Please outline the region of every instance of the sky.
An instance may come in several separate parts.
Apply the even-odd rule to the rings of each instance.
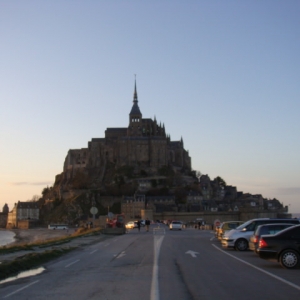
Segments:
[[[133,98],[135,74],[140,109],[144,118],[153,118],[165,125],[166,133],[175,141],[182,138],[192,160],[192,168],[213,179],[220,175],[228,185],[236,186],[238,191],[260,195],[269,199],[275,198],[288,207],[290,213],[300,213],[300,139],[299,135],[300,123],[300,2],[289,0],[242,1],[160,0],[146,1],[130,0],[118,1],[84,0],[20,1],[0,0],[0,154],[0,211],[6,202],[11,210],[17,201],[26,201],[37,195],[47,186],[52,186],[56,175],[61,173],[68,150],[84,148],[92,138],[102,138],[107,127],[127,127]]]

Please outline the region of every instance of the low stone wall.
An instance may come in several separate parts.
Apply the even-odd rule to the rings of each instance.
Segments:
[[[35,228],[39,225],[38,221],[32,220],[19,220],[17,226],[18,229],[28,229]]]
[[[291,214],[282,212],[274,211],[262,211],[240,212],[242,211],[234,212],[217,212],[206,211],[202,212],[197,212],[193,213],[189,212],[171,212],[157,213],[153,212],[153,220],[179,220],[188,223],[195,222],[199,219],[204,220],[207,225],[213,226],[217,220],[221,222],[230,221],[245,221],[257,218],[291,218],[292,216]]]

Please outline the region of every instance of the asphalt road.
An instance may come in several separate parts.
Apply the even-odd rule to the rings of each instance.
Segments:
[[[150,232],[146,232],[143,227],[139,233],[135,228],[125,235],[112,237],[98,243],[81,248],[45,265],[45,271],[37,275],[0,284],[0,299],[102,299],[149,300],[190,299],[278,299],[297,299],[300,294],[300,269],[294,270],[285,270],[278,263],[270,262],[261,259],[252,252],[237,252],[233,250],[223,250],[219,242],[215,239],[212,231],[189,229],[178,231],[169,231],[165,225],[158,226],[152,224]]]

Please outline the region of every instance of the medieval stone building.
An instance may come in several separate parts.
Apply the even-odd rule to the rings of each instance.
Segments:
[[[133,105],[129,114],[129,122],[128,127],[120,128],[108,128],[106,129],[104,138],[94,138],[89,142],[87,148],[69,150],[65,160],[63,176],[64,185],[73,178],[79,169],[90,176],[96,174],[97,182],[101,182],[103,179],[108,167],[113,165],[115,169],[126,166],[132,167],[137,175],[142,171],[149,175],[156,175],[158,170],[165,166],[172,168],[175,171],[191,171],[191,159],[188,152],[184,149],[183,140],[175,141],[171,141],[170,136],[166,134],[165,126],[157,123],[156,119],[143,118],[138,103],[137,91],[135,82],[133,101]]]
[[[24,202],[18,201],[14,206],[11,212],[8,213],[7,222],[7,228],[11,228],[28,229],[28,228],[36,226],[39,220],[39,208],[37,202]]]

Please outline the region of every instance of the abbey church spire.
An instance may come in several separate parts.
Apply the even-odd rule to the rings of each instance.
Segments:
[[[136,80],[134,81],[134,85],[133,102],[133,106],[132,106],[130,114],[129,113],[130,119],[134,118],[138,118],[141,119],[142,117],[142,116],[138,103],[139,102],[138,100],[136,88]]]
[[[136,84],[136,78],[135,81],[134,89],[133,100],[133,105],[131,111],[129,115],[129,122],[132,126],[133,123],[140,123],[142,118],[142,115],[139,108],[138,104],[138,100]]]
[[[133,101],[136,105],[138,101],[137,91],[136,86],[136,79],[135,79],[134,94]]]

